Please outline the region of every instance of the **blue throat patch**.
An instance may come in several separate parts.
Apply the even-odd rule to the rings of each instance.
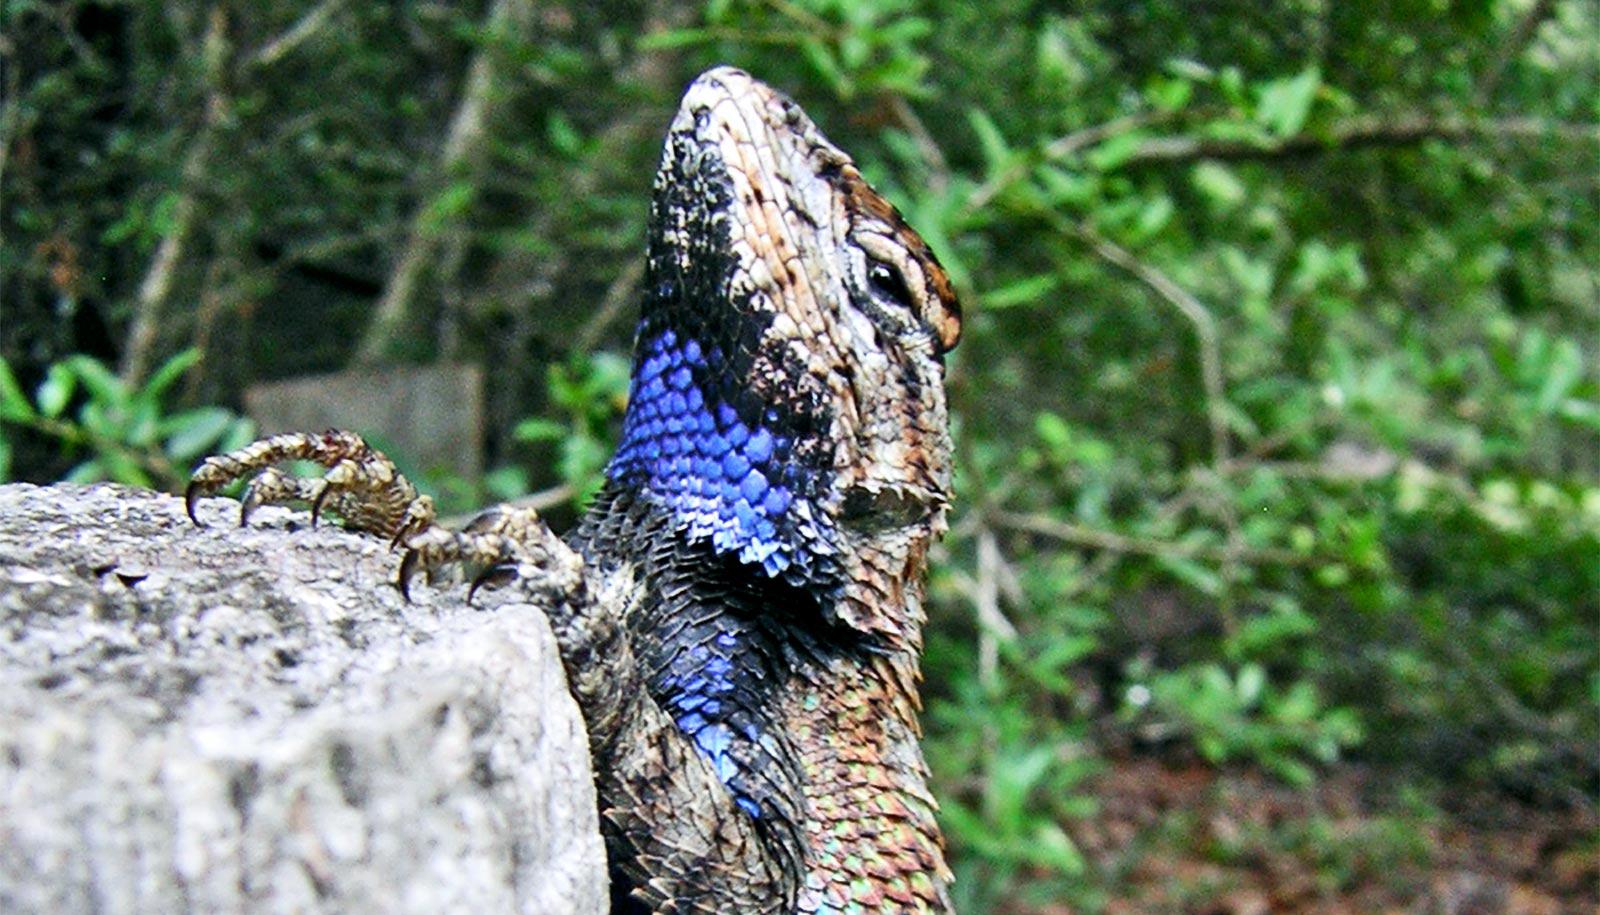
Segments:
[[[744,414],[716,393],[712,380],[727,373],[722,350],[667,329],[641,341],[620,445],[607,470],[611,481],[637,487],[672,515],[675,527],[691,542],[709,541],[716,555],[736,555],[739,561],[798,583],[815,582],[835,550],[825,521],[814,514],[807,495],[816,491],[820,473],[795,460],[793,437],[783,432],[779,412],[769,406],[755,415]]]

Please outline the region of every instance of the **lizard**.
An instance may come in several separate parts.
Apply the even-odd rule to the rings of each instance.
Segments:
[[[620,442],[594,502],[563,541],[530,510],[505,505],[452,532],[392,462],[353,433],[285,434],[201,462],[185,496],[192,518],[197,497],[248,477],[240,523],[256,504],[303,501],[405,548],[397,582],[406,594],[414,575],[462,562],[482,571],[473,582],[539,588],[589,737],[618,911],[758,913],[949,912],[951,881],[920,746],[920,666],[927,550],[946,527],[952,459],[944,381],[945,355],[960,339],[961,311],[947,274],[927,244],[795,102],[740,70],[719,66],[691,82],[669,127],[652,194],[643,298]],[[328,468],[321,478],[294,477],[271,466],[286,459],[310,459]]]

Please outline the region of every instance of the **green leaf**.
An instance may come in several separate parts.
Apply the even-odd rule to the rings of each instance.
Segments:
[[[1274,754],[1264,757],[1263,762],[1283,781],[1294,788],[1306,788],[1315,783],[1315,772],[1306,764],[1290,757],[1278,754]]]
[[[1106,179],[1097,173],[1082,173],[1052,165],[1047,165],[1035,170],[1036,180],[1044,192],[1046,205],[1058,208],[1080,208],[1093,205]]]
[[[0,356],[0,419],[21,422],[29,421],[35,418],[35,410],[24,393],[7,361]]]
[[[79,424],[91,434],[115,441],[121,441],[124,429],[121,423],[122,415],[120,411],[110,408],[98,401],[92,399],[81,407],[77,417]]]
[[[564,111],[555,108],[549,115],[546,122],[546,132],[552,146],[560,153],[569,158],[576,158],[582,150],[583,138]]]
[[[99,459],[92,459],[74,466],[63,478],[65,482],[84,484],[102,481],[107,477],[106,471]]]
[[[104,464],[109,479],[122,484],[147,488],[153,488],[153,481],[145,470],[127,453],[119,451],[105,451],[97,459]]]
[[[1053,274],[1042,274],[1022,279],[983,293],[979,299],[986,309],[1002,309],[1024,304],[1039,304],[1038,300],[1054,290],[1060,284],[1060,278]]]
[[[0,435],[0,483],[6,482],[10,479],[10,475],[12,454],[12,449],[10,444],[2,432]]]
[[[836,95],[842,98],[849,98],[852,94],[850,81],[830,49],[818,41],[804,41],[801,46],[801,52],[817,73]]]
[[[1217,78],[1217,84],[1220,94],[1230,103],[1237,106],[1243,107],[1245,100],[1244,81],[1242,71],[1236,66],[1230,65],[1221,70]]]
[[[184,462],[192,461],[213,447],[232,426],[236,419],[232,411],[219,407],[205,407],[186,412],[176,417],[170,417],[163,425],[171,430],[165,436],[164,452],[175,461]]]
[[[860,71],[866,63],[871,52],[871,46],[865,39],[860,32],[852,30],[841,36],[838,42],[838,53],[842,64],[848,71]]]
[[[1157,564],[1180,580],[1204,594],[1211,596],[1220,595],[1224,589],[1224,581],[1217,572],[1194,560],[1179,556],[1157,556]]]
[[[1126,162],[1138,151],[1145,139],[1143,132],[1137,131],[1129,131],[1111,137],[1094,147],[1087,155],[1087,160],[1092,167],[1103,172],[1114,170]]]
[[[485,490],[493,499],[504,502],[519,498],[529,492],[529,476],[525,467],[509,465],[494,469],[484,474],[482,482]]]
[[[147,227],[152,236],[158,238],[170,234],[175,223],[177,212],[182,195],[178,190],[170,190],[159,196],[151,210]]]
[[[75,374],[89,392],[92,399],[106,409],[120,409],[126,406],[128,401],[127,388],[117,376],[101,362],[91,357],[79,355],[70,357],[63,362]]]
[[[1252,706],[1261,698],[1266,686],[1266,672],[1259,664],[1250,663],[1243,666],[1238,675],[1236,683],[1236,692],[1242,705],[1246,707]]]
[[[1600,433],[1600,403],[1573,398],[1565,401],[1560,406],[1557,412],[1560,417],[1569,422],[1595,431]]]
[[[1535,403],[1536,408],[1541,415],[1550,415],[1565,400],[1581,381],[1584,369],[1583,358],[1576,344],[1570,340],[1561,340],[1545,367],[1544,379]]]
[[[1058,823],[1048,822],[1039,825],[1035,831],[1029,857],[1038,863],[1056,870],[1068,876],[1079,876],[1086,870],[1086,861],[1071,839]]]
[[[644,51],[670,50],[710,42],[713,38],[713,34],[709,29],[693,28],[661,30],[641,37],[635,44],[638,49]]]
[[[1191,182],[1195,188],[1207,197],[1213,207],[1220,212],[1229,211],[1245,201],[1248,193],[1245,184],[1237,177],[1232,169],[1222,163],[1206,161],[1195,165],[1191,175]]]
[[[1163,67],[1166,71],[1180,78],[1194,82],[1209,83],[1215,78],[1215,71],[1201,62],[1186,58],[1173,58],[1166,61]]]
[[[1317,568],[1314,573],[1317,581],[1327,588],[1340,588],[1347,584],[1351,578],[1348,566],[1341,563],[1331,563]]]
[[[258,439],[255,422],[245,417],[236,417],[233,423],[217,445],[217,450],[221,452],[230,452],[241,448]]]
[[[1048,412],[1039,412],[1035,418],[1035,432],[1041,440],[1051,451],[1065,456],[1073,440],[1071,428],[1067,421],[1057,414]]]
[[[564,480],[577,489],[581,490],[591,487],[609,457],[608,448],[591,438],[579,436],[566,439],[562,445],[558,468]]]
[[[1255,119],[1281,138],[1296,134],[1303,128],[1321,83],[1320,68],[1312,66],[1293,77],[1270,81],[1260,88]]]
[[[1013,156],[1011,148],[1000,129],[987,112],[977,108],[969,108],[967,112],[969,124],[977,138],[987,173],[992,174],[1002,171],[1010,162]]]
[[[65,363],[58,363],[49,367],[46,378],[39,386],[36,392],[36,401],[43,416],[49,418],[58,417],[70,402],[76,386],[76,378]]]
[[[159,406],[151,399],[142,396],[134,399],[126,415],[124,442],[145,449],[155,444],[159,423]]]
[[[1152,80],[1145,93],[1150,102],[1156,109],[1167,112],[1177,111],[1187,105],[1193,96],[1194,84],[1187,79],[1171,79],[1158,77]]]
[[[163,393],[190,368],[200,360],[200,353],[197,348],[191,347],[175,354],[159,367],[144,385],[140,392],[142,396],[154,398]]]
[[[519,422],[513,429],[512,434],[514,439],[525,442],[559,441],[567,437],[571,431],[568,427],[556,421],[542,417],[534,417]]]
[[[431,199],[421,221],[424,230],[430,233],[438,232],[448,224],[460,218],[468,209],[476,197],[476,187],[471,181],[459,180],[448,185]]]
[[[1135,225],[1135,232],[1132,240],[1137,241],[1147,239],[1161,231],[1170,221],[1175,212],[1175,207],[1170,197],[1164,194],[1152,198],[1140,208]]]

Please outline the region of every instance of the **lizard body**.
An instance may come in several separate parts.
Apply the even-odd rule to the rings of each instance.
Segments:
[[[410,546],[401,575],[465,558],[502,572],[533,566],[566,584],[545,595],[572,689],[587,722],[619,903],[652,912],[814,913],[950,911],[949,880],[918,738],[923,579],[928,546],[943,530],[951,470],[942,358],[959,336],[959,310],[945,274],[925,244],[793,102],[738,70],[718,67],[691,83],[669,130],[652,200],[647,278],[623,437],[599,496],[564,545],[527,511],[494,510],[458,535],[433,525],[431,506],[360,440],[342,433],[277,438],[207,462],[197,471],[190,497],[286,457],[309,457],[333,468],[318,482],[267,472],[254,481],[245,503],[302,498]]]

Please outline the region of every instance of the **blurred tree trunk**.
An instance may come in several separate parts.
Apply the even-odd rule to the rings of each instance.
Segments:
[[[483,42],[471,60],[462,96],[450,124],[448,135],[432,175],[427,179],[428,191],[413,213],[405,247],[396,262],[355,356],[357,363],[371,364],[383,361],[411,323],[411,313],[431,264],[436,260],[442,242],[460,222],[467,203],[475,191],[483,164],[485,143],[496,106],[504,101],[501,45],[506,34],[521,34],[532,26],[533,6],[530,0],[495,0],[487,16]]]
[[[226,11],[219,5],[211,10],[202,49],[205,107],[201,122],[185,156],[170,227],[165,231],[138,291],[133,318],[119,368],[120,377],[131,386],[139,385],[147,371],[176,275],[201,211],[200,202],[211,166],[218,129],[226,117],[229,102],[225,86],[231,49],[227,34],[228,22]]]

